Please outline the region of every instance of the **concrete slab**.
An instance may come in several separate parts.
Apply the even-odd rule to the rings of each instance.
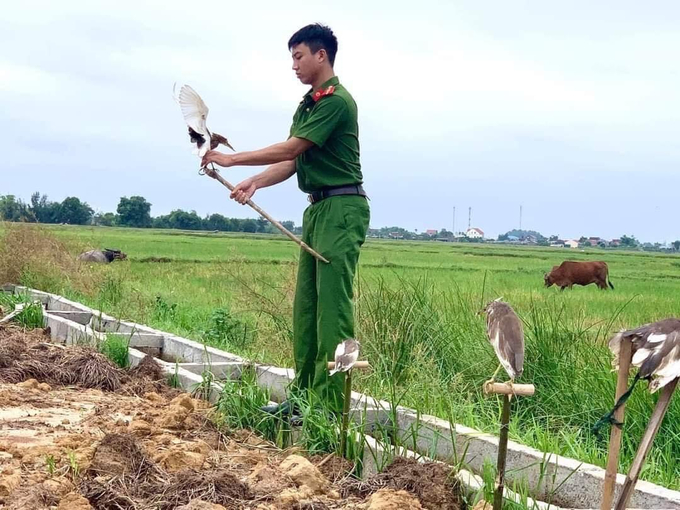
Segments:
[[[200,376],[205,371],[211,371],[218,380],[228,379],[235,380],[240,378],[242,371],[243,363],[239,362],[218,362],[210,364],[204,363],[179,363],[180,367]]]
[[[85,326],[64,318],[47,313],[43,315],[44,326],[50,328],[50,335],[52,340],[66,345],[84,345],[96,347],[105,339],[104,335],[93,330],[89,326]]]
[[[65,311],[49,310],[50,315],[51,315],[67,319],[82,325],[88,325],[90,322],[93,315],[92,312],[84,311]]]

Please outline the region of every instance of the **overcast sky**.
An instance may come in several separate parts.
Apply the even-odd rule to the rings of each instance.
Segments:
[[[247,2],[223,1],[183,2],[172,8],[167,1],[5,1],[0,12],[0,194],[14,194],[27,201],[33,191],[46,192],[52,201],[78,195],[98,211],[115,211],[120,196],[142,195],[153,204],[152,215],[165,214],[176,208],[236,217],[257,217],[253,210],[230,201],[225,187],[197,174],[198,158],[191,153],[179,107],[172,99],[173,82],[190,83],[210,107],[208,127],[226,136],[237,150],[252,150],[286,139],[293,113],[306,89],[294,76],[286,40],[300,27],[315,20],[330,25],[340,41],[335,71],[358,102],[362,166],[372,209],[371,227],[399,225],[411,229],[451,229],[456,206],[456,231],[467,227],[468,207],[472,207],[472,224],[492,237],[519,226],[519,205],[523,205],[523,227],[563,237],[634,235],[647,242],[680,240],[680,98],[680,4],[676,2],[590,1],[421,1]],[[258,191],[254,200],[276,218],[300,223],[307,201],[293,179],[277,187]],[[223,169],[224,176],[234,184],[260,169],[253,167]]]

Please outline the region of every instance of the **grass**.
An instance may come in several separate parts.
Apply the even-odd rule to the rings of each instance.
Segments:
[[[105,340],[100,343],[99,348],[100,352],[106,356],[118,366],[124,369],[129,368],[130,364],[128,351],[129,349],[130,338],[126,336],[113,334],[107,334]]]
[[[371,372],[355,374],[354,389],[485,431],[497,433],[501,401],[483,396],[481,386],[498,365],[484,332],[483,319],[474,315],[483,303],[500,296],[514,307],[524,322],[526,342],[525,372],[518,382],[534,383],[536,395],[514,401],[509,438],[546,452],[561,454],[604,467],[606,460],[608,431],[598,438],[589,428],[614,403],[615,379],[606,342],[615,331],[678,314],[680,287],[679,256],[653,253],[562,249],[368,240],[362,252],[355,297],[357,336],[362,342],[363,354],[374,367]],[[42,283],[39,269],[25,271],[20,281],[76,299],[109,313],[214,345],[254,360],[292,367],[291,326],[297,247],[283,237],[106,228],[57,226],[43,229],[55,246],[90,248],[107,246],[128,252],[129,261],[100,266],[63,270],[60,281],[50,272]],[[680,490],[680,399],[675,398],[642,472],[641,478]],[[615,291],[600,291],[593,286],[563,292],[543,288],[543,273],[566,259],[607,261]],[[626,472],[658,395],[650,395],[642,384],[628,401],[620,470]],[[143,262],[151,257],[171,259],[164,263]]]

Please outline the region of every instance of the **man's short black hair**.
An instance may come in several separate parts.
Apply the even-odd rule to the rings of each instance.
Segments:
[[[331,66],[333,67],[338,46],[337,38],[329,27],[318,23],[314,23],[306,26],[297,31],[288,42],[289,51],[298,44],[305,43],[310,49],[313,54],[317,52],[321,49],[324,49],[328,55]]]

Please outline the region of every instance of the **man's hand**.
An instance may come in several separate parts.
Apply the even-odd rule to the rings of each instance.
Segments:
[[[224,167],[228,167],[233,166],[233,155],[224,154],[218,151],[211,150],[204,155],[202,159],[201,166],[204,167],[211,163],[215,163],[220,166]]]
[[[248,200],[252,197],[257,189],[257,185],[253,176],[236,185],[230,196],[230,197],[236,201],[241,204],[246,204]]]

